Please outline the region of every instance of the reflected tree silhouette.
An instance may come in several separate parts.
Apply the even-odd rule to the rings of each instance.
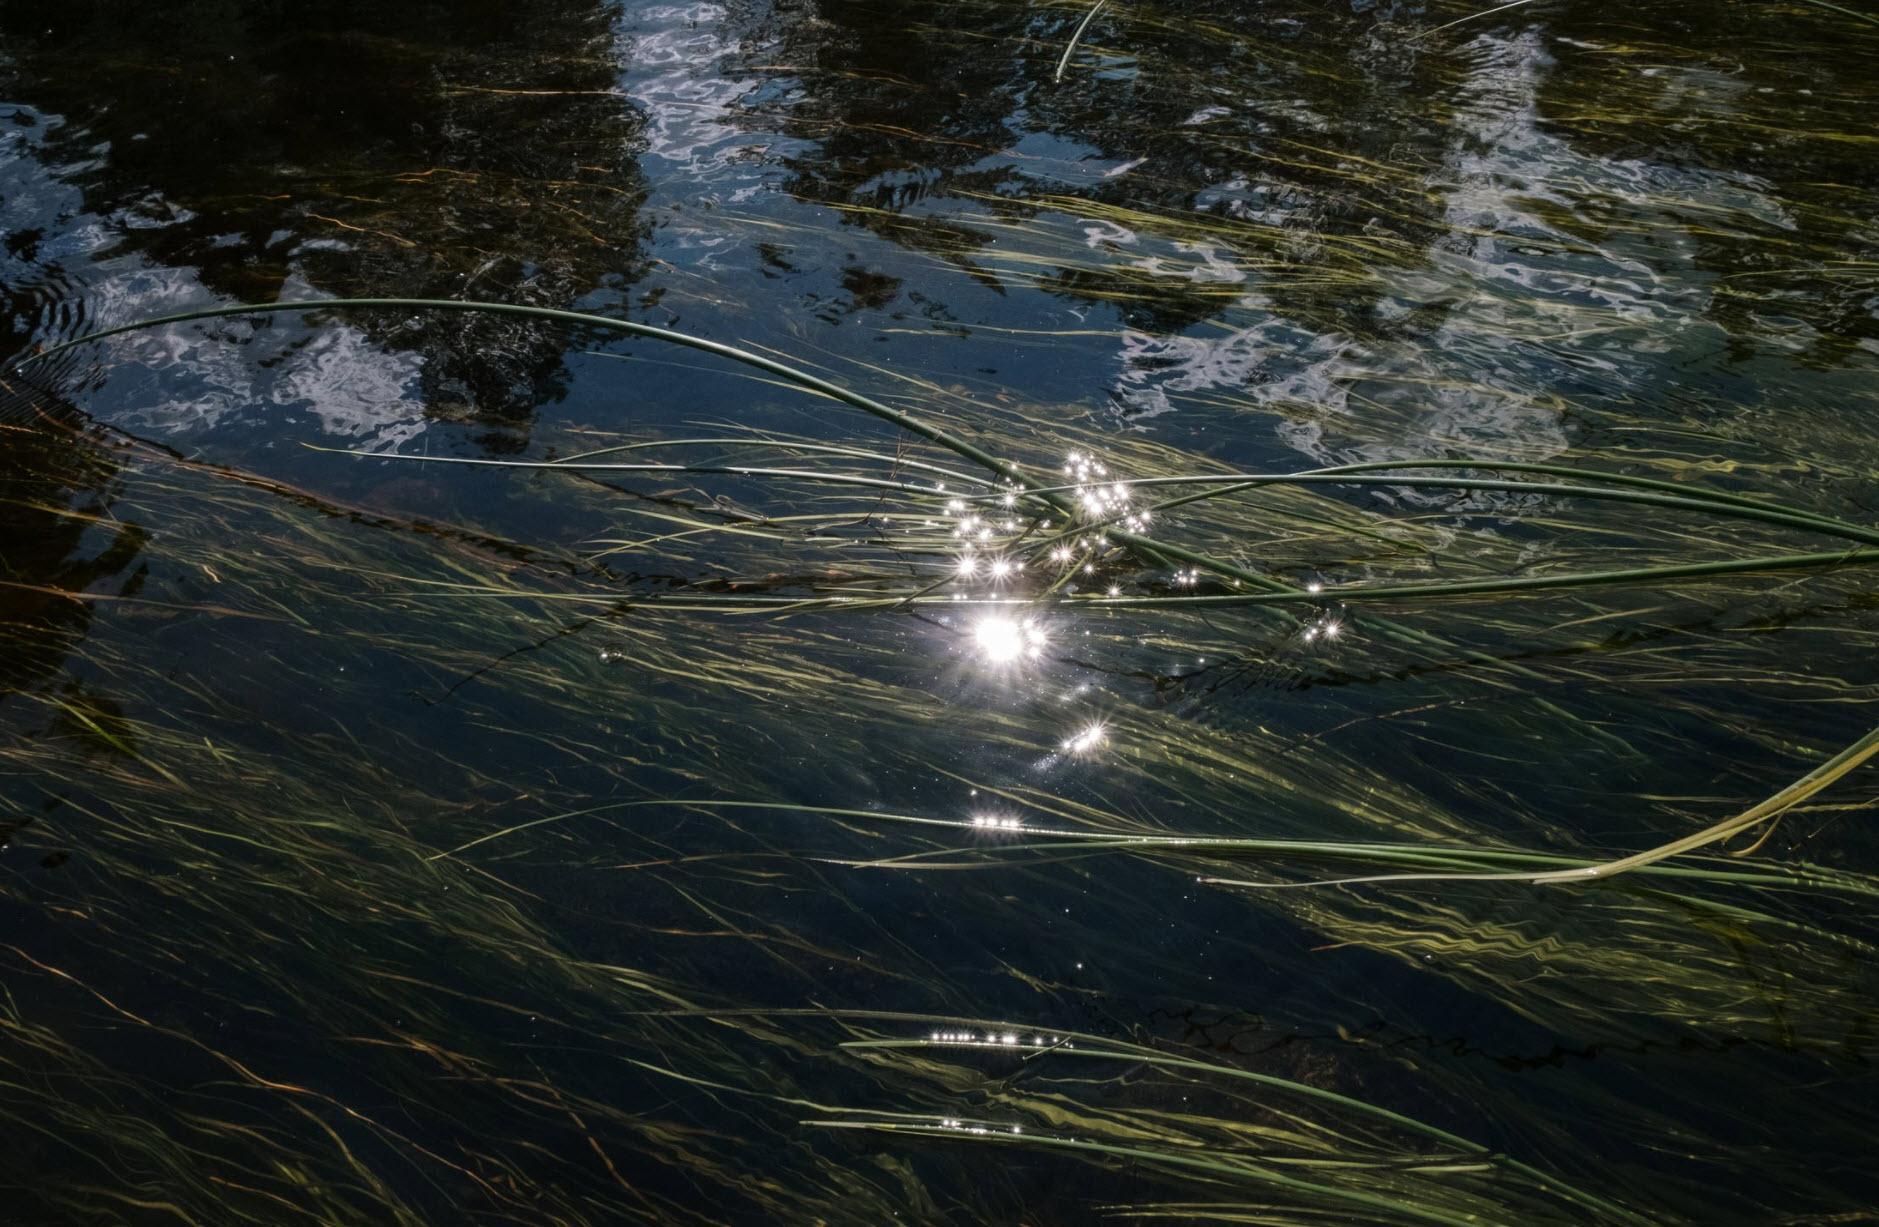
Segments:
[[[317,293],[491,297],[561,307],[593,294],[620,294],[643,269],[642,117],[616,88],[620,63],[610,6],[558,1],[549,5],[344,3],[305,9],[275,4],[0,6],[0,35],[13,62],[0,71],[8,95],[65,118],[42,151],[82,191],[86,208],[113,222],[116,250],[196,273],[205,289],[241,301],[273,299],[304,281]],[[380,318],[360,322],[376,340],[422,354],[421,387],[432,410],[515,426],[560,389],[565,336],[525,324]],[[505,433],[489,441],[513,448],[521,440]]]
[[[11,693],[39,688],[58,674],[72,645],[88,632],[93,608],[81,595],[111,580],[112,596],[134,595],[142,581],[142,568],[134,566],[149,534],[140,524],[119,521],[112,513],[112,485],[119,469],[95,431],[87,428],[75,411],[11,376],[0,377],[0,441],[8,462],[0,467],[0,702]]]

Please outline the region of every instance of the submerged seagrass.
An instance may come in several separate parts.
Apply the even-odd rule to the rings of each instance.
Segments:
[[[1875,780],[1875,338],[1867,96],[1879,43],[1828,5],[1525,5],[1504,11],[1076,3],[537,7],[528,14],[252,15],[0,16],[0,77],[21,109],[0,164],[10,233],[0,278],[38,356],[9,359],[0,472],[0,1117],[11,1127],[0,1192],[43,1222],[811,1222],[1711,1223],[1847,1219],[1873,1205]],[[268,152],[238,167],[179,118],[176,105]]]

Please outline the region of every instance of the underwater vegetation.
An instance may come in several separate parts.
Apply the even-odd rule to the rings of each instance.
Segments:
[[[123,106],[44,130],[64,217],[161,196],[169,222],[121,226],[95,294],[67,294],[0,372],[0,1114],[10,1134],[0,1193],[29,1222],[614,1222],[1831,1223],[1872,1215],[1879,799],[1876,252],[1867,15],[1824,3],[1424,8],[830,3],[644,14],[636,61],[584,5],[544,15],[515,70],[419,32],[312,28],[294,37],[421,65],[438,112],[400,112],[356,167],[311,137],[249,182],[111,181]],[[58,101],[68,56],[22,39],[8,88]],[[263,23],[229,58],[290,76],[307,48]],[[640,64],[692,63],[682,85],[628,72]],[[153,91],[134,65],[98,88]]]

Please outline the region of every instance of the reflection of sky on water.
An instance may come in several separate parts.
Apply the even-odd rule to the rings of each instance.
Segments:
[[[783,70],[737,74],[730,63],[736,55],[752,53],[735,19],[723,6],[707,3],[629,7],[622,12],[619,25],[621,88],[631,105],[646,115],[646,147],[640,158],[655,188],[647,209],[657,218],[653,249],[659,258],[680,270],[709,270],[746,243],[744,238],[714,223],[709,210],[716,206],[746,206],[774,189],[781,177],[777,161],[809,150],[804,142],[775,135],[739,121],[746,113],[769,106],[787,106],[796,81]]]
[[[891,138],[845,131],[827,99],[913,90],[840,76],[840,56],[812,53],[782,13],[696,2],[623,7],[612,25],[619,105],[644,121],[636,157],[652,187],[644,206],[655,263],[632,289],[658,319],[780,344],[795,335],[797,312],[862,326],[817,337],[837,359],[891,354],[939,374],[985,367],[978,347],[943,343],[976,328],[1063,331],[1048,353],[1006,347],[994,380],[1022,396],[1080,405],[1152,433],[1198,427],[1223,411],[1259,411],[1268,444],[1241,428],[1235,448],[1265,462],[1386,459],[1442,448],[1535,459],[1568,447],[1562,376],[1604,397],[1649,390],[1664,380],[1661,358],[1727,344],[1709,315],[1716,288],[1683,224],[1693,220],[1794,229],[1769,182],[1747,173],[1581,148],[1545,116],[1559,45],[1533,30],[1482,33],[1457,44],[1445,142],[1421,179],[1442,226],[1414,259],[1378,262],[1344,302],[1332,291],[1305,309],[1262,245],[1281,231],[1304,243],[1287,256],[1309,270],[1316,197],[1263,158],[1259,142],[1302,133],[1335,148],[1347,121],[1318,98],[1246,95],[1196,90],[1170,123],[1211,153],[1205,176],[1181,184],[1152,141],[1080,126],[1083,110],[1035,87],[976,100],[975,152],[915,167],[935,146],[915,144],[848,184],[845,198],[959,230],[978,250],[951,249],[942,261],[803,195],[796,171],[840,147],[894,149]],[[144,338],[118,347],[148,363],[190,363],[202,378],[170,403],[138,408],[143,428],[195,432],[238,420],[245,408],[300,409],[312,428],[375,448],[410,443],[426,426],[413,398],[423,357],[392,353],[347,322],[329,338],[290,350],[266,376],[243,375],[241,355],[217,358],[214,344]],[[149,194],[104,216],[71,209],[43,250],[85,266],[85,295],[100,322],[199,304],[206,297],[193,270],[110,253],[119,231],[181,225],[200,213]],[[1247,223],[1246,239],[1160,234],[1097,212],[1080,216],[1069,197],[1158,203],[1181,187],[1196,216]],[[1666,113],[1726,120],[1750,87],[1727,74],[1664,66],[1656,102]],[[1108,276],[1181,297],[1192,319],[1143,317],[1077,291]],[[277,234],[289,265],[372,242],[329,228],[316,235]],[[990,194],[1012,200],[1049,195],[1011,235],[975,232]],[[1764,330],[1769,349],[1800,353],[1819,339],[1806,322],[1769,316]],[[51,198],[80,166],[37,173],[31,158],[7,156],[7,174],[38,177],[29,195]],[[1413,237],[1413,220],[1380,211],[1365,230],[1386,239]],[[1074,241],[1079,282],[1063,282],[1048,253]],[[936,110],[908,139],[945,136],[949,116]],[[1091,76],[1075,86],[1099,101],[1123,83]],[[781,306],[775,321],[744,310],[746,296]],[[303,277],[284,290],[314,294],[323,287]]]
[[[739,73],[735,61],[760,56],[769,46],[740,28],[740,21],[719,4],[629,6],[620,21],[622,91],[647,116],[645,160],[655,180],[679,180],[672,189],[690,194],[671,203],[742,203],[778,177],[768,163],[810,150],[805,142],[779,137],[745,121],[745,117],[766,107],[785,107],[800,91],[800,83],[784,68],[767,66]]]
[[[231,322],[208,336],[185,328],[131,333],[102,343],[112,369],[107,379],[130,407],[117,416],[118,423],[163,438],[193,438],[236,423],[279,428],[296,419],[309,419],[316,432],[367,450],[393,450],[425,430],[424,402],[415,380],[423,358],[408,352],[384,349],[347,321],[335,320],[291,345],[282,333]],[[205,305],[204,289],[181,269],[147,269],[103,280],[89,300],[93,320],[101,326]],[[319,297],[310,285],[289,283],[289,297]],[[229,346],[229,337],[248,338],[246,346]],[[187,382],[175,379],[176,371],[187,371]],[[268,358],[257,363],[258,350]]]
[[[226,344],[227,337],[249,335],[248,326],[231,322],[209,336],[185,328],[134,333],[102,342],[110,384],[130,407],[115,416],[117,423],[163,438],[191,438],[252,413],[310,416],[320,433],[373,449],[395,448],[424,430],[423,403],[414,381],[421,358],[404,351],[387,351],[341,319],[294,347],[267,346],[272,360],[260,365],[251,349]],[[87,331],[216,303],[193,268],[153,264],[143,256],[116,253],[119,228],[150,230],[193,220],[191,211],[166,209],[159,198],[147,198],[134,210],[103,217],[85,210],[83,194],[68,181],[83,165],[48,168],[36,150],[45,135],[65,126],[64,119],[23,110],[33,121],[0,132],[0,233],[37,233],[30,263],[0,255],[0,283],[24,288],[34,313],[14,319],[15,328],[48,344]],[[320,292],[303,281],[290,281],[283,297],[315,298]],[[62,299],[31,292],[49,276]],[[39,229],[48,213],[63,221],[54,231]],[[186,383],[173,377],[178,370],[189,373]]]

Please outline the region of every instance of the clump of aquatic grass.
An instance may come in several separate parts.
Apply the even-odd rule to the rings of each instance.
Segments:
[[[1509,1155],[1446,1125],[1380,1127],[1368,1094],[1313,1099],[1330,1074],[1283,1078],[1292,1107],[1220,1092],[1259,1068],[1035,1018],[1027,1028],[1106,1056],[1041,1055],[988,1101],[959,1056],[1000,1058],[916,1031],[844,1037],[911,1048],[833,1048],[736,1006],[823,992],[831,969],[931,994],[936,1015],[976,1029],[987,987],[922,956],[920,931],[957,904],[965,868],[997,881],[971,904],[1041,949],[1065,932],[1127,982],[1160,984],[1171,1000],[1210,1000],[1200,969],[1115,942],[1109,918],[1064,917],[1090,890],[1200,946],[1219,938],[1168,899],[1202,877],[1307,882],[1363,871],[1542,874],[1608,860],[1616,832],[1578,831],[1543,797],[1505,794],[1487,811],[1412,768],[1419,746],[1545,730],[1541,761],[1610,771],[1613,810],[1666,828],[1710,806],[1628,796],[1660,743],[1611,737],[1612,720],[1722,722],[1752,762],[1818,764],[1825,735],[1791,740],[1701,688],[1677,693],[1606,666],[1583,630],[1616,597],[1701,606],[1741,591],[1726,569],[1692,573],[1675,594],[1613,582],[1454,592],[1454,585],[1521,581],[1521,542],[1468,530],[1470,504],[1380,513],[1336,485],[1226,472],[1137,532],[1060,504],[1062,451],[1093,453],[1149,507],[1156,476],[1200,477],[1155,442],[997,422],[991,466],[947,444],[965,410],[937,395],[930,411],[881,406],[928,428],[918,449],[730,424],[484,472],[611,527],[576,540],[506,540],[381,515],[123,440],[120,514],[171,526],[146,548],[161,589],[68,596],[113,612],[75,651],[113,695],[37,694],[12,705],[21,726],[56,731],[9,748],[4,768],[62,805],[23,838],[82,828],[94,875],[87,914],[190,997],[217,992],[164,949],[243,976],[245,1007],[264,1018],[302,1010],[438,1130],[446,1107],[565,1132],[550,1181],[498,1127],[484,1155],[444,1154],[318,1069],[246,1042],[201,1048],[145,1001],[74,999],[235,1082],[148,1135],[101,1099],[73,1097],[60,1120],[149,1158],[139,1184],[205,1216],[225,1194],[184,1177],[183,1135],[262,1191],[242,1212],[260,1221],[301,1171],[318,1173],[340,1210],[420,1221],[427,1209],[384,1180],[390,1163],[465,1181],[509,1217],[684,1219],[690,1180],[745,1192],[752,1213],[873,1222],[905,1203],[907,1180],[986,1211],[1014,1191],[933,1164],[870,1166],[847,1141],[998,1143],[1011,1180],[1063,1159],[1136,1173],[1104,1189],[1117,1206],[1189,1205],[1198,1181],[1219,1216],[1336,1213],[1526,1221],[1636,1215],[1663,1195],[1646,1180],[1568,1178],[1532,1143]],[[1724,1036],[1824,1053],[1859,1030],[1860,874],[1767,856],[1656,861],[1584,888],[1570,916],[1518,881],[1209,893],[1247,924],[1282,922],[1549,1025],[1643,1044]],[[1620,473],[1592,488],[1700,503],[1592,501],[1678,513],[1644,538],[1640,570],[1761,563],[1792,536],[1828,536],[1859,562],[1858,525],[1727,491],[1659,490]],[[1031,577],[1068,523],[1112,539],[1090,584],[1058,574],[956,602],[959,521],[993,508]],[[1164,661],[1172,655],[1223,661],[1270,704],[1323,707],[1397,737],[1355,738],[1327,721],[1306,753],[1276,716],[1236,725]],[[973,659],[978,601],[1070,620],[1015,674],[988,677]],[[731,1104],[759,1135],[825,1121],[782,1180],[760,1175],[739,1141],[696,1128],[706,1103]],[[1444,718],[1368,711],[1322,684],[1337,672],[1406,678]],[[259,690],[332,695],[286,740],[256,722],[219,676]],[[1578,563],[1592,513],[1551,494],[1513,509]],[[225,659],[182,662],[142,630],[166,617],[215,618]],[[1453,598],[1437,621],[1406,599],[1382,617],[1347,592],[1396,586],[1402,573]],[[1746,637],[1686,666],[1751,678],[1779,649]],[[1828,608],[1861,592],[1859,567],[1797,569]],[[1010,954],[1012,980],[1075,998],[1070,968]],[[306,1121],[302,1107],[345,1144],[287,1131],[265,1146],[240,1131],[248,1119]],[[1421,1066],[1414,1077],[1463,1101],[1482,1092],[1477,1073]],[[810,890],[839,903],[843,924],[824,928],[779,905]],[[553,765],[529,780],[493,768],[527,746]],[[334,983],[341,933],[379,952]],[[1472,476],[1452,495],[1491,500],[1524,483]],[[1822,678],[1792,692],[1830,712],[1845,688]],[[903,782],[939,779],[953,800],[919,807]],[[1447,465],[1365,474],[1398,491]],[[135,927],[153,905],[177,917],[173,939]],[[1016,687],[1017,701],[949,709],[986,687]],[[915,743],[877,736],[912,715],[934,730]],[[1808,1175],[1773,1171],[1770,1196],[1802,1197]],[[1088,699],[1053,678],[1074,660],[1097,687]],[[142,1087],[136,1072],[107,1063],[94,1085]],[[1030,1141],[972,1132],[980,1122],[1021,1123]],[[1323,957],[1273,951],[1302,982]],[[805,764],[781,797],[770,760]],[[1276,1025],[1303,1025],[1314,1012],[1272,1003]],[[859,879],[894,901],[870,906],[845,893]],[[426,968],[444,949],[459,973],[448,985]],[[1441,691],[1450,674],[1487,684],[1464,696]],[[1621,1115],[1622,1097],[1589,1091],[1595,1110]],[[389,686],[408,696],[397,711],[371,710]],[[518,1073],[505,1043],[538,1055]],[[19,1035],[47,1025],[23,1005]],[[474,1090],[438,1100],[433,1080]],[[571,937],[565,913],[600,927]]]
[[[1158,513],[1156,537],[1299,589],[1252,614],[1169,597],[1234,596],[1233,577],[1118,547],[1054,592],[1043,658],[1000,673],[973,661],[975,616],[950,601],[959,545],[937,499],[825,478],[838,469],[877,481],[997,485],[954,453],[867,435],[826,400],[796,416],[794,438],[733,413],[660,435],[619,428],[627,458],[819,471],[822,477],[427,469],[542,513],[386,511],[372,459],[312,491],[131,443],[91,441],[32,460],[40,485],[9,489],[8,513],[79,524],[92,567],[19,575],[9,641],[71,654],[3,707],[8,953],[5,1118],[44,1218],[1007,1221],[1084,1194],[1065,1214],[1163,1215],[1183,1222],[1380,1218],[1248,1170],[1276,1155],[1335,1159],[1336,1135],[1384,1167],[1308,1168],[1313,1183],[1401,1196],[1403,1205],[1525,1222],[1549,1212],[1517,1164],[1657,1222],[1843,1218],[1869,1210],[1870,778],[1853,773],[1792,807],[1765,846],[1726,860],[1714,846],[1587,885],[1377,883],[1281,890],[1196,885],[1216,876],[1265,885],[1383,872],[1581,869],[1746,812],[1856,741],[1873,696],[1870,569],[1736,565],[1841,543],[1781,525],[1485,489],[1268,485]],[[1849,428],[1866,402],[1815,381],[1729,416],[1631,379],[1663,317],[1640,323],[1582,294],[1522,301],[1519,310],[1451,310],[1437,327],[1380,328],[1367,306],[1393,297],[1514,306],[1430,254],[1469,250],[1431,172],[1465,57],[1321,8],[1129,5],[1120,16],[1132,60],[1036,94],[1052,129],[1129,158],[1184,149],[1211,172],[1256,151],[1286,208],[1247,218],[1199,213],[1172,157],[1084,192],[989,189],[975,163],[988,151],[909,120],[969,170],[936,215],[884,207],[859,191],[830,204],[843,219],[906,246],[908,266],[1073,297],[1094,308],[1078,325],[982,329],[1014,346],[1089,345],[1119,331],[1246,328],[1271,310],[1300,322],[1266,341],[1357,334],[1352,412],[1230,385],[1176,392],[1182,413],[1249,437],[1276,420],[1323,427],[1333,456],[1393,455],[1489,359],[1609,338],[1620,377],[1526,391],[1534,408],[1585,429],[1550,459],[1855,520],[1871,441]],[[1736,312],[1799,314],[1838,334],[1870,268],[1839,257],[1870,228],[1859,176],[1808,159],[1859,136],[1783,92],[1743,94],[1723,123],[1665,124],[1663,65],[1705,63],[1678,8],[1586,13],[1532,110],[1598,157],[1671,139],[1676,163],[1778,167],[1778,233],[1670,183],[1591,193],[1596,229],[1522,236],[1538,259],[1568,261],[1595,241],[1651,267],[1694,227],[1705,304],[1669,324],[1695,323],[1705,344]],[[1265,468],[1119,430],[1104,406],[972,399],[948,380],[849,365],[830,378],[912,407],[1050,482],[1067,448],[1135,477],[1193,477]],[[1088,1],[1013,20],[1010,6],[942,6],[914,18],[933,60],[1007,51],[1047,74]],[[842,1040],[927,1040],[933,1027],[1036,1028],[1223,1067],[1193,1079],[1158,1062],[841,1048]],[[1240,1101],[1204,1097],[1243,1071],[1336,1089],[1491,1149],[1446,1152],[1425,1135],[1368,1131],[1364,1112],[1275,1094]],[[805,1129],[802,1120],[1004,1121],[1153,1152],[1149,1158],[922,1132]],[[908,130],[882,128],[883,75],[828,126],[860,164],[899,154]],[[927,999],[935,1015],[848,1031],[776,1003]],[[1366,88],[1419,104],[1353,109],[1359,129],[1267,122],[1282,97],[1332,115]],[[1529,446],[1430,439],[1427,458],[1542,460]],[[1242,116],[1182,125],[1257,48],[1258,74],[1231,83]],[[712,215],[730,242],[778,237],[773,216]],[[1132,236],[1163,260],[1090,243],[1085,227]],[[1299,42],[1263,36],[1287,19],[1330,32]],[[1390,604],[1335,597],[1349,588],[1397,587]],[[582,451],[544,418],[544,454]]]
[[[651,339],[695,349],[754,368],[804,390],[865,412],[976,464],[1010,489],[1000,494],[975,496],[974,502],[990,499],[1075,523],[1079,511],[1068,495],[1090,488],[1088,483],[1053,486],[932,421],[766,355],[644,324],[526,305],[419,299],[358,299],[219,306],[121,325],[49,349],[27,362],[49,359],[76,346],[131,332],[178,323],[232,316],[341,309],[437,310],[522,316]],[[1295,474],[1232,474],[1137,478],[1135,487],[1201,483],[1222,489],[1169,500],[1149,510],[1165,511],[1208,498],[1270,485],[1338,485],[1497,491],[1603,500],[1760,521],[1869,546],[1879,544],[1879,531],[1724,493],[1681,492],[1669,482],[1617,474],[1607,486],[1419,476],[1400,472],[1387,477],[1368,476],[1378,471],[1444,467],[1499,469],[1582,477],[1586,474],[1558,466],[1431,458],[1359,465]],[[574,459],[536,462],[437,457],[400,457],[405,460],[518,468],[562,468],[577,472],[679,473],[781,478],[867,487],[920,497],[930,508],[946,486],[811,469]],[[1414,587],[1405,594],[1420,597],[1625,582],[1712,572],[1687,568],[1713,566],[1726,570],[1777,570],[1869,561],[1879,553],[1844,549],[1835,553],[1793,554],[1610,573]],[[1116,515],[1064,529],[1043,543],[1096,533],[1155,563],[1172,558],[1262,590],[1211,600],[1252,604],[1313,599],[1318,595],[1284,584],[1243,566],[1115,525],[1125,516]],[[1336,594],[1343,601],[1390,594],[1351,587]],[[917,594],[895,594],[894,600],[917,600]]]
[[[944,513],[955,515],[967,552],[952,577],[975,575],[978,539],[994,540],[1015,558],[1042,524],[1047,532],[1029,550],[1029,561],[1059,560],[1057,592],[1077,569],[1061,565],[1071,541],[1101,557],[1114,544],[1148,565],[1190,564],[1181,584],[1204,571],[1246,591],[1204,595],[1121,596],[1119,585],[1070,603],[1129,608],[1167,608],[1368,601],[1508,593],[1869,562],[1878,557],[1879,530],[1724,492],[1688,491],[1668,481],[1625,474],[1598,475],[1591,483],[1426,476],[1412,470],[1463,468],[1582,478],[1584,472],[1558,465],[1436,458],[1362,464],[1290,474],[1228,474],[1112,479],[1102,464],[1079,461],[1065,467],[1077,480],[1055,484],[930,420],[764,354],[631,321],[514,304],[385,298],[241,305],[207,308],[119,326],[52,348],[29,363],[116,335],[174,324],[246,314],[343,309],[440,310],[520,316],[657,340],[728,359],[803,390],[865,412],[981,468],[978,479],[917,460],[907,466],[925,472],[919,480],[900,476],[901,459],[852,448],[768,440],[764,446],[804,454],[885,462],[897,472],[890,478],[828,468],[598,459],[598,453],[540,462],[444,457],[400,457],[415,462],[612,474],[727,476],[858,487],[905,497],[927,525]],[[1319,585],[1296,587],[1257,569],[1147,533],[1149,515],[1268,487],[1317,485],[1479,491],[1600,501],[1749,521],[1839,539],[1849,546],[1838,551],[1777,555],[1575,574],[1398,585],[1342,585],[1327,596]],[[1770,820],[1879,752],[1879,733],[1875,731],[1788,791],[1704,832],[1598,866],[1526,875],[1526,880],[1554,882],[1607,876],[1711,843]],[[918,589],[853,596],[768,596],[743,593],[678,598],[685,611],[743,608],[803,612],[829,608],[900,610],[934,603],[1033,607],[1058,597],[937,594],[947,576]],[[1210,488],[1140,508],[1126,507],[1131,490],[1197,484]],[[1405,642],[1439,642],[1422,633],[1379,621],[1374,631]],[[952,498],[937,472],[967,486],[997,483],[996,491]],[[1009,518],[997,534],[966,511],[977,506],[991,516],[1023,514],[1031,526]]]
[[[1282,1197],[1296,1214],[1360,1215],[1377,1222],[1453,1222],[1514,1216],[1520,1221],[1650,1222],[1648,1218],[1450,1131],[1333,1090],[1240,1066],[1166,1053],[1151,1046],[1084,1033],[976,1020],[937,1019],[939,1025],[917,1038],[861,1038],[841,1043],[850,1052],[913,1063],[915,1073],[953,1081],[957,1076],[931,1067],[946,1058],[983,1060],[985,1078],[1004,1073],[983,1095],[990,1117],[925,1120],[898,1113],[860,1113],[806,1122],[819,1127],[920,1135],[978,1145],[1039,1148],[1102,1162],[1126,1161],[1168,1170],[1220,1190],[1212,1207],[1224,1212],[1264,1195]],[[1126,1113],[1085,1101],[1078,1095],[1084,1066],[1135,1070],[1131,1096],[1155,1106]],[[873,1022],[866,1015],[848,1014],[857,1023]]]

